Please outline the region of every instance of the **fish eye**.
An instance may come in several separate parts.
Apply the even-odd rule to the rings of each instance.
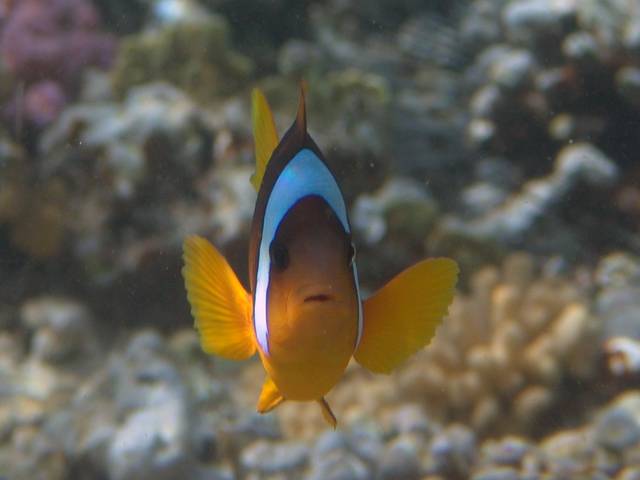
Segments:
[[[348,252],[347,256],[348,260],[348,265],[351,266],[353,265],[355,259],[356,251],[353,242],[349,242],[348,248]]]
[[[281,271],[286,269],[289,263],[289,255],[288,250],[285,245],[280,242],[272,241],[270,248],[270,257],[272,265],[277,269]]]

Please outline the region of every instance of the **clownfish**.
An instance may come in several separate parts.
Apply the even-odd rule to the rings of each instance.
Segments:
[[[189,302],[204,352],[235,360],[249,359],[257,351],[267,374],[256,406],[259,413],[269,412],[286,400],[318,402],[326,421],[336,428],[336,418],[324,397],[340,379],[352,356],[364,368],[377,373],[389,373],[429,342],[452,300],[458,273],[457,263],[447,258],[426,259],[400,273],[368,299],[361,298],[352,232],[343,195],[320,150],[307,131],[304,88],[301,88],[296,120],[279,142],[272,113],[264,95],[257,88],[252,95],[252,119],[255,143],[256,171],[250,180],[258,192],[252,221],[249,248],[250,293],[246,291],[225,258],[204,237],[188,236],[183,245],[184,266],[182,270]]]

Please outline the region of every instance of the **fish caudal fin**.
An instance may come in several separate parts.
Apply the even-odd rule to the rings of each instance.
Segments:
[[[199,332],[201,346],[205,352],[234,360],[246,359],[253,355],[256,349],[251,322],[251,302],[250,297],[223,256],[204,238],[197,236],[190,236],[185,241],[183,247],[183,256],[185,264],[182,271],[192,314],[195,319],[195,326]]]
[[[371,297],[363,303],[364,322],[362,339],[353,357],[364,367],[373,372],[380,373],[389,373],[409,357],[427,344],[433,336],[438,325],[445,314],[453,298],[458,272],[457,262],[446,258],[438,258],[424,260],[400,273]]]
[[[317,401],[321,409],[323,417],[328,424],[335,430],[337,426],[337,420],[330,407],[324,397]]]
[[[259,190],[267,165],[272,154],[278,144],[278,137],[272,113],[268,103],[262,91],[256,88],[252,93],[252,120],[254,137],[256,164],[256,169],[254,174],[251,178],[251,182],[257,192]]]
[[[268,375],[264,383],[258,400],[257,411],[260,413],[266,413],[274,409],[282,403],[285,399],[278,390],[272,379]]]

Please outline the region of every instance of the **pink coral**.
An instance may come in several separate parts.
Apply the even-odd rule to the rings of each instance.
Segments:
[[[29,96],[29,91],[31,87],[44,81],[54,82],[65,95],[70,96],[77,90],[83,70],[88,67],[108,68],[111,64],[115,53],[115,39],[112,35],[100,32],[98,12],[88,0],[22,0],[7,8],[6,17],[0,39],[0,53],[8,71],[19,81],[24,82],[25,88],[25,95]]]

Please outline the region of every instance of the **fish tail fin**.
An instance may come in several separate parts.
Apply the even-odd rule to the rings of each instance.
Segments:
[[[322,414],[325,421],[335,430],[337,427],[337,420],[328,403],[324,397],[320,398],[317,402],[321,408]]]
[[[251,303],[250,296],[242,286],[232,269],[223,256],[204,238],[197,236],[190,236],[185,239],[183,247],[183,257],[185,264],[182,271],[192,314],[195,320],[195,326],[199,332],[201,346],[205,352],[234,360],[246,359],[253,355],[256,349],[251,322]]]
[[[271,377],[267,376],[263,385],[259,398],[257,406],[257,411],[262,414],[269,412],[281,404],[285,399],[277,388]]]
[[[363,334],[359,345],[354,354],[355,359],[364,367],[373,372],[380,373],[389,373],[409,357],[427,344],[433,336],[441,320],[446,314],[453,297],[458,273],[458,265],[453,260],[445,258],[437,258],[424,260],[400,273],[371,297],[364,302],[363,309],[364,317]]]
[[[251,178],[251,182],[257,192],[262,182],[265,170],[271,156],[278,144],[278,137],[273,115],[266,98],[260,89],[255,88],[252,93],[252,119],[255,149],[256,169]]]

